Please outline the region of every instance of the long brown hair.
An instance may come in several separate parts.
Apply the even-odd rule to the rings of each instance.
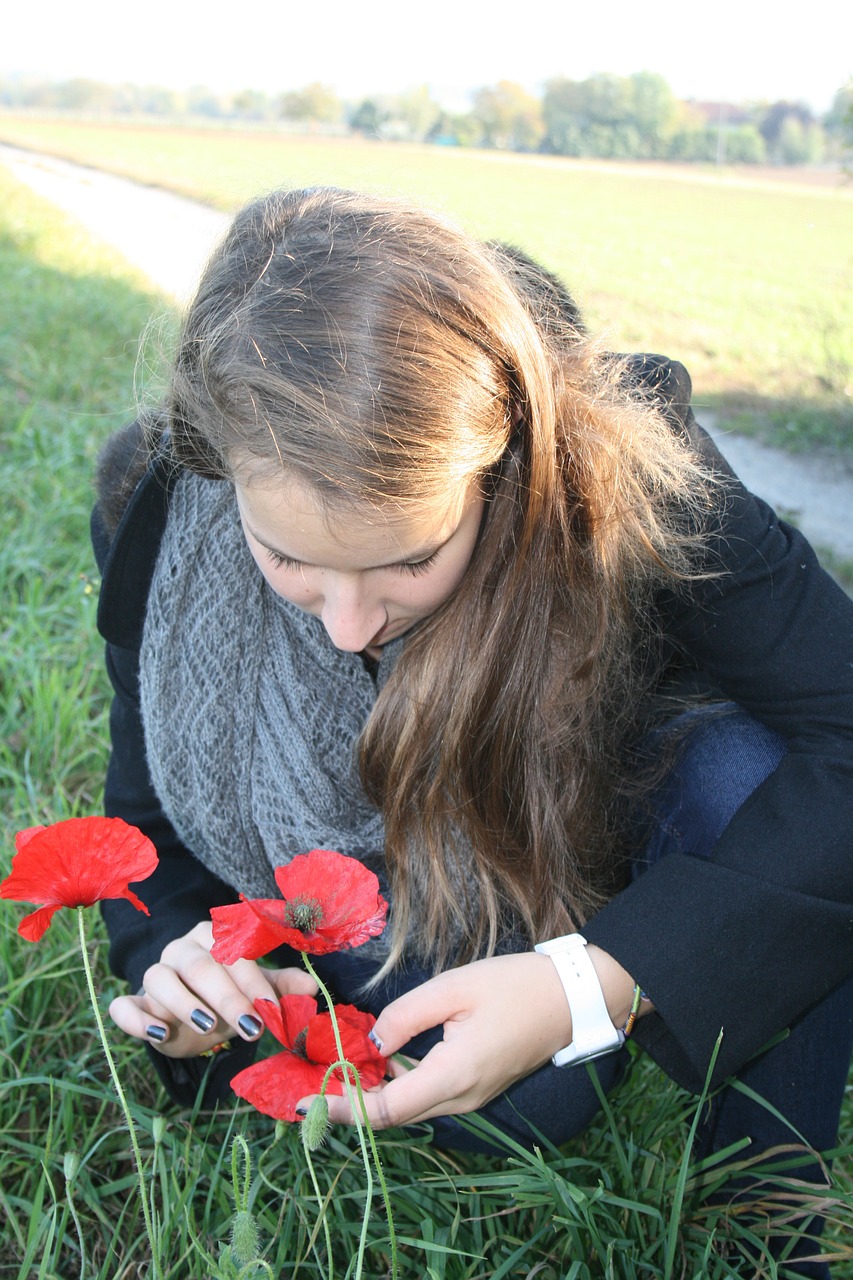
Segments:
[[[393,903],[392,964],[408,946],[442,964],[493,950],[507,928],[536,939],[579,926],[620,884],[627,747],[636,736],[655,669],[651,597],[660,584],[690,574],[697,513],[706,499],[706,478],[689,448],[646,397],[631,387],[622,364],[586,337],[568,298],[523,256],[477,242],[438,215],[396,201],[332,189],[271,193],[243,209],[213,256],[186,318],[174,371],[169,414],[173,447],[180,462],[204,473],[230,479],[236,465],[267,482],[295,474],[322,495],[334,519],[352,503],[415,510],[479,482],[488,498],[481,534],[465,577],[454,595],[412,634],[360,737],[360,770],[365,790],[384,817]]]

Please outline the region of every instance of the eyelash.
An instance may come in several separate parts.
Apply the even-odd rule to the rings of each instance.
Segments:
[[[403,562],[392,567],[401,572],[417,576],[426,572],[433,564],[440,552],[436,551],[429,556],[418,562]],[[300,562],[267,548],[268,557],[275,567],[293,570],[300,567]]]
[[[299,567],[299,562],[270,549],[266,549],[268,557],[276,568],[283,568],[294,569]]]

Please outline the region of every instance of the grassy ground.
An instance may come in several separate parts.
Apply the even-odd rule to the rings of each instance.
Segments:
[[[648,167],[424,147],[290,137],[272,133],[94,125],[0,118],[0,138],[64,155],[204,199],[226,209],[271,186],[328,183],[395,191],[441,206],[483,236],[520,242],[566,278],[596,328],[605,330],[615,349],[662,351],[683,361],[693,373],[699,401],[736,420],[738,429],[755,432],[791,448],[807,449],[819,444],[853,452],[853,188],[839,184],[772,180],[740,170]]]
[[[0,265],[6,295],[0,321],[0,679],[2,842],[1,875],[7,870],[16,828],[99,809],[106,756],[106,686],[94,621],[97,584],[86,543],[91,469],[99,444],[129,412],[136,338],[152,308],[160,307],[114,259],[96,250],[47,207],[5,181],[1,186]],[[719,1254],[738,1221],[713,1210],[714,1172],[687,1167],[683,1156],[696,1103],[640,1060],[605,1116],[577,1143],[538,1155],[508,1150],[505,1159],[443,1157],[421,1139],[390,1133],[380,1138],[400,1239],[402,1280],[458,1280],[712,1277],[737,1274]],[[149,1274],[128,1146],[87,1008],[72,916],[63,912],[38,946],[17,936],[18,906],[2,903],[0,935],[0,1276],[20,1280],[125,1279]],[[115,1035],[120,1067],[136,1111],[164,1243],[165,1274],[172,1280],[264,1274],[256,1265],[241,1271],[225,1254],[236,1201],[230,1173],[232,1139],[243,1134],[253,1159],[247,1194],[260,1231],[260,1247],[275,1276],[308,1278],[326,1274],[318,1213],[297,1135],[241,1108],[206,1119],[173,1110],[152,1082],[144,1055]],[[317,1160],[338,1278],[347,1276],[361,1220],[364,1179],[352,1137],[338,1133]],[[830,1212],[839,1249],[853,1235],[853,1114],[849,1109]],[[375,1208],[366,1276],[388,1275],[388,1243],[379,1207]],[[117,986],[106,970],[104,936],[93,911],[91,948],[106,1005]],[[853,1278],[852,1260],[837,1266],[838,1280]],[[741,1274],[772,1274],[760,1265]]]

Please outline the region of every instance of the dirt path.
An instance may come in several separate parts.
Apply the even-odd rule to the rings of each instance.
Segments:
[[[0,160],[18,179],[83,223],[91,232],[120,251],[127,260],[142,271],[156,288],[182,302],[189,298],[205,258],[227,223],[226,215],[158,188],[147,187],[92,169],[0,144]],[[842,559],[853,560],[853,466],[827,459],[789,455],[747,439],[718,431],[707,414],[700,417],[747,486],[781,512],[796,519],[817,548],[827,548]]]

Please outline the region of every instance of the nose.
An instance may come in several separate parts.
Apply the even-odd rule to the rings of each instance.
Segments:
[[[323,606],[321,612],[321,619],[329,636],[336,648],[346,651],[358,652],[364,649],[383,627],[387,620],[387,613],[383,605],[376,599],[372,599],[364,586],[360,575],[326,575]]]

